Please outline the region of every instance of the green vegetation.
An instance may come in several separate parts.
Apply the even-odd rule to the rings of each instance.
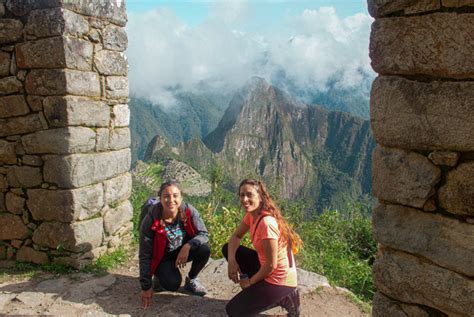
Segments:
[[[298,230],[304,243],[304,247],[299,258],[302,268],[326,276],[332,284],[347,288],[366,301],[370,301],[374,294],[374,289],[371,272],[371,266],[374,260],[376,249],[376,244],[372,237],[370,217],[361,207],[354,207],[345,213],[334,211],[326,211],[313,219],[299,225]]]
[[[99,270],[107,270],[115,267],[126,262],[128,259],[128,253],[126,249],[122,247],[117,248],[117,249],[110,253],[108,253],[98,258],[96,262],[89,268],[95,271]]]

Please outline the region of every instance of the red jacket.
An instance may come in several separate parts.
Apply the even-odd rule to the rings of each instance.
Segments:
[[[155,233],[153,247],[153,254],[152,258],[150,276],[151,276],[155,273],[158,266],[162,259],[166,249],[168,241],[162,220],[158,219],[155,219],[151,228]],[[181,221],[183,222],[185,230],[188,236],[192,239],[196,234],[196,230],[194,227],[191,217],[191,213],[189,209],[190,208],[186,208],[184,213],[180,212]]]

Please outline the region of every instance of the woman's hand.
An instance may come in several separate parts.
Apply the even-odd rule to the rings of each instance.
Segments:
[[[233,281],[234,283],[238,283],[239,281],[239,273],[241,272],[237,262],[234,258],[234,260],[229,260],[228,263],[228,275],[229,279]]]
[[[148,289],[150,290],[143,291],[142,289],[141,294],[141,299],[142,307],[143,309],[147,309],[151,306],[153,293],[153,288]]]
[[[190,249],[190,245],[187,243],[183,245],[177,257],[176,262],[176,267],[181,268],[185,266],[187,262],[189,254]]]

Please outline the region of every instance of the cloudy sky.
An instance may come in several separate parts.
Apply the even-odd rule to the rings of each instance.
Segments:
[[[369,36],[372,19],[367,13],[366,0],[248,0],[207,1],[199,0],[178,1],[148,0],[127,0],[128,21],[127,30],[129,41],[127,52],[130,67],[129,74],[132,94],[148,98],[157,103],[168,105],[173,103],[172,88],[179,87],[186,90],[202,89],[201,82],[215,89],[224,90],[239,87],[253,76],[261,76],[271,82],[282,73],[297,87],[303,90],[324,90],[329,79],[338,78],[340,85],[350,87],[359,85],[364,73],[373,76],[368,55]]]

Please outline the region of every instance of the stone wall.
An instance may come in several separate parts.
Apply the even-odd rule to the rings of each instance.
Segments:
[[[128,199],[131,192],[131,177],[129,171],[131,161],[128,98],[127,60],[124,54],[127,44],[125,3],[118,0],[0,0],[0,261],[9,263],[14,260],[41,263],[53,262],[82,267],[105,252],[130,241],[132,207]]]
[[[377,258],[374,264],[373,274],[377,292],[374,299],[373,316],[473,316],[474,298],[474,0],[368,0],[369,10],[375,20],[372,26],[370,53],[373,68],[379,75],[373,84],[371,95],[371,121],[373,133],[378,144],[373,156],[373,192],[380,202],[373,213],[373,225],[375,237],[379,244]]]

